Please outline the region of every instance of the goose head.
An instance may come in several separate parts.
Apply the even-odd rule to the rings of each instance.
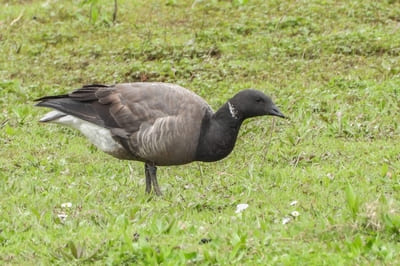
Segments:
[[[232,115],[240,116],[244,119],[257,116],[269,115],[273,116],[277,116],[282,118],[286,118],[280,111],[278,107],[274,104],[270,97],[266,95],[262,92],[257,90],[252,89],[248,89],[239,92],[232,98],[228,102],[229,107]]]

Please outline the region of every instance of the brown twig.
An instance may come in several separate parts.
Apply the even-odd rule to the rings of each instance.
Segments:
[[[114,5],[113,20],[112,19],[113,23],[115,23],[117,16],[118,7],[117,0],[114,0]]]
[[[10,23],[10,27],[17,23],[22,17],[23,16],[23,12],[25,11],[21,11],[20,15],[16,18]]]
[[[0,128],[2,128],[8,123],[9,119],[8,119],[4,120],[4,121],[0,123]]]

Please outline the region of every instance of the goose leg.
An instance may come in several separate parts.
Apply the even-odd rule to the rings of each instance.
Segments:
[[[162,194],[158,184],[157,177],[156,178],[157,167],[154,165],[145,163],[146,185],[146,192],[149,193],[151,192],[151,187],[153,187],[154,191],[157,196],[161,196]]]
[[[146,190],[145,188],[146,193],[150,193],[151,191],[151,178],[149,169],[150,165],[149,166],[146,162],[145,165],[145,169],[146,185]]]

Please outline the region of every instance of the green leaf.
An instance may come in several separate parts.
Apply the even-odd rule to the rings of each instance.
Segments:
[[[163,232],[165,234],[171,233],[170,232],[176,221],[176,219],[172,219],[169,223],[167,227],[167,228],[164,229]]]
[[[348,184],[345,191],[347,205],[351,213],[353,220],[356,218],[360,208],[360,200],[358,196],[355,193],[351,185],[349,184]]]
[[[71,240],[68,244],[68,246],[70,249],[71,253],[75,259],[79,259],[83,257],[83,253],[84,249],[80,244],[74,245],[76,244],[72,241]]]
[[[8,125],[6,125],[4,129],[7,135],[12,136],[16,135],[16,133],[17,131],[12,127]]]
[[[389,168],[388,164],[383,164],[381,170],[381,176],[384,177],[385,177],[388,172]]]
[[[384,214],[383,217],[384,222],[387,230],[392,233],[395,233],[396,235],[400,235],[400,215],[390,214]]]
[[[193,259],[197,257],[197,253],[195,252],[188,252],[190,253],[185,253],[184,255],[185,259],[189,260]]]
[[[71,240],[68,244],[68,246],[70,249],[71,253],[73,256],[73,257],[77,259],[78,257],[78,253],[77,248],[74,242],[72,241]]]
[[[99,7],[98,9],[97,5],[92,4],[91,7],[91,19],[92,23],[94,23],[98,20],[99,14]]]
[[[246,5],[248,2],[248,0],[235,0],[231,3],[233,3],[233,5],[238,6]]]

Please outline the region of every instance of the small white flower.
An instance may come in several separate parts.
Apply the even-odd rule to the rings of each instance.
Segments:
[[[64,213],[60,213],[57,215],[58,217],[61,221],[62,222],[64,222],[68,216],[68,215]]]
[[[290,206],[294,206],[297,205],[298,201],[296,200],[295,200],[291,202],[290,205]]]
[[[235,213],[239,213],[243,211],[248,208],[249,205],[247,204],[238,204]]]
[[[186,42],[186,46],[192,46],[195,42],[195,40],[194,39],[190,39],[190,40]]]
[[[284,225],[289,223],[292,219],[289,217],[284,217],[282,221],[283,226]]]
[[[291,216],[295,218],[299,216],[301,214],[297,211],[292,211],[291,214]]]
[[[188,184],[184,185],[184,188],[186,189],[190,189],[194,188],[194,185],[192,184]]]
[[[181,221],[179,221],[178,224],[179,229],[181,230],[185,230],[187,228],[187,224],[185,222]]]
[[[63,208],[71,208],[72,207],[72,203],[70,202],[65,202],[67,203],[62,203],[61,206]]]

